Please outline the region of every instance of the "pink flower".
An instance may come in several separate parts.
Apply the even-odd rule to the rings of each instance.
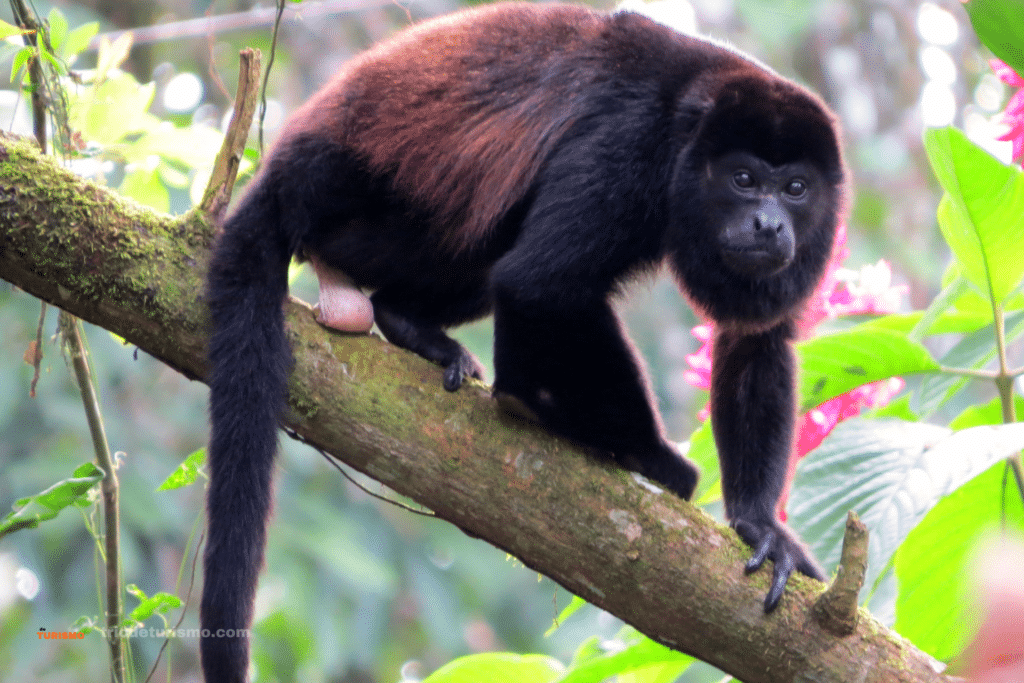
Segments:
[[[838,229],[833,251],[822,280],[798,321],[799,337],[806,338],[812,336],[814,328],[823,320],[846,315],[891,313],[897,311],[907,286],[893,286],[891,266],[883,260],[855,271],[840,267],[848,254],[845,225],[841,224]],[[863,409],[884,406],[905,387],[901,378],[890,378],[859,387],[823,403],[801,417],[798,424],[795,457],[791,457],[785,491],[780,499],[778,513],[784,521],[786,516],[784,508],[797,461],[819,445],[839,422],[859,414]],[[693,328],[690,333],[703,343],[698,352],[685,356],[690,368],[684,375],[687,383],[707,391],[710,387],[714,330],[712,325],[703,324]],[[706,405],[699,415],[705,420],[709,410]]]
[[[691,333],[695,338],[702,342],[702,346],[696,353],[687,355],[685,358],[691,369],[684,372],[685,381],[695,387],[706,390],[710,389],[711,368],[712,358],[711,354],[713,334],[713,325],[703,324],[692,328]]]
[[[1012,95],[1005,109],[1003,116],[1003,122],[1009,126],[1009,131],[997,139],[1004,141],[1013,141],[1013,158],[1024,163],[1024,79],[1005,63],[997,59],[992,59],[989,63],[996,75],[1005,83],[1012,87],[1023,88]]]
[[[990,59],[989,63],[996,76],[1005,83],[1013,87],[1024,87],[1024,78],[1015,73],[1013,69],[1005,63],[998,59]]]
[[[810,411],[802,417],[797,446],[798,457],[802,457],[818,446],[822,441],[839,422],[859,414],[863,408],[883,407],[904,388],[905,384],[901,378],[894,377],[861,386],[825,402]]]
[[[838,269],[836,276],[838,281],[836,289],[829,297],[825,305],[828,318],[858,314],[884,314],[896,312],[899,308],[903,296],[908,290],[906,285],[892,286],[892,269],[886,261],[880,260],[875,265],[863,265],[859,272],[846,269]]]
[[[843,222],[838,226],[831,256],[826,266],[826,271],[813,295],[807,304],[803,313],[798,321],[798,333],[801,338],[806,338],[810,336],[814,328],[823,320],[830,317],[829,303],[834,296],[841,264],[849,254],[849,250],[846,246],[846,227]]]

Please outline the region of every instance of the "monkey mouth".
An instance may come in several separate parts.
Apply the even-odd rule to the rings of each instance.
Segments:
[[[755,246],[748,247],[733,247],[722,249],[721,256],[726,266],[731,270],[739,274],[759,278],[769,277],[783,270],[792,261],[792,257],[781,251]]]

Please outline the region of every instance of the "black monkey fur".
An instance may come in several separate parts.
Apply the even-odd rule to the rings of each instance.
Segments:
[[[794,321],[824,270],[844,198],[844,172],[835,120],[816,96],[730,48],[678,33],[633,13],[604,14],[570,5],[497,4],[425,22],[360,55],[292,116],[245,195],[225,224],[211,263],[207,292],[212,316],[210,480],[201,626],[210,631],[249,628],[271,504],[273,460],[290,363],[282,310],[289,260],[296,254],[345,273],[358,285],[372,290],[373,317],[388,340],[443,366],[444,387],[455,391],[466,376],[480,377],[478,362],[443,330],[490,313],[495,314],[495,395],[530,412],[552,431],[605,452],[685,498],[692,496],[698,471],[667,442],[641,366],[609,303],[610,294],[633,275],[666,261],[693,307],[716,323],[711,404],[727,515],[743,539],[755,549],[748,572],[773,559],[775,576],[764,609],[773,610],[793,569],[823,579],[812,557],[775,515],[793,442],[795,407]],[[200,643],[206,683],[242,683],[249,662],[246,638],[207,637]]]

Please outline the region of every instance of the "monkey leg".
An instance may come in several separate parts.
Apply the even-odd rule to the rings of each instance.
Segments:
[[[523,407],[554,432],[613,455],[622,466],[642,474],[688,499],[696,486],[698,470],[665,439],[661,422],[653,403],[643,368],[610,305],[604,299],[574,310],[553,312],[534,312],[499,294],[495,304],[495,395],[499,400],[517,407],[522,414]]]
[[[454,323],[482,315],[488,309],[483,296],[479,293],[466,300],[448,295],[432,296],[420,291],[415,295],[403,288],[383,288],[372,294],[373,314],[378,327],[389,342],[411,351],[444,368],[443,385],[447,391],[456,391],[467,376],[483,380],[484,370],[478,359],[458,342],[445,333],[444,326],[449,319]]]

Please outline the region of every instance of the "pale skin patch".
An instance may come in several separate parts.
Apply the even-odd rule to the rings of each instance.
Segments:
[[[343,332],[364,334],[369,332],[374,322],[372,302],[350,278],[340,271],[327,267],[315,257],[311,257],[310,262],[316,274],[319,284],[319,302],[315,308],[317,321],[326,326]]]

